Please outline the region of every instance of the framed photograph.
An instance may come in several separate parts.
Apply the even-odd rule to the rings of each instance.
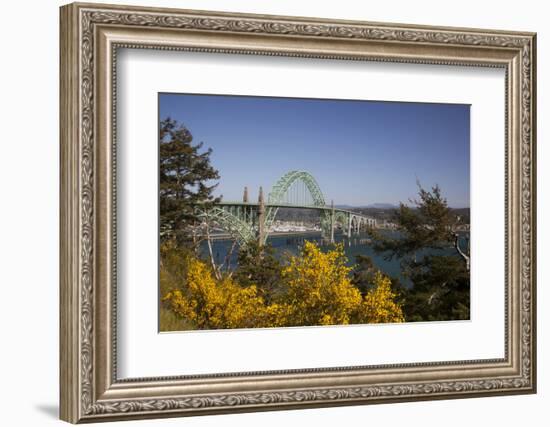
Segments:
[[[89,4],[72,4],[61,7],[61,215],[60,352],[61,418],[71,423],[528,393],[536,392],[536,312],[535,33],[421,26]]]

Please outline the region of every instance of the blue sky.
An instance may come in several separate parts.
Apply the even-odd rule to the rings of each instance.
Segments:
[[[470,105],[307,99],[263,97],[176,94],[159,94],[159,110],[160,120],[169,116],[186,126],[192,134],[195,142],[204,142],[204,146],[213,148],[211,163],[219,171],[221,178],[215,193],[227,200],[241,200],[244,186],[248,186],[251,199],[257,199],[258,187],[262,185],[266,194],[279,177],[291,170],[306,170],[316,178],[327,200],[333,200],[338,205],[344,204],[357,206],[375,203],[391,203],[406,202],[417,195],[416,178],[425,188],[439,184],[451,207],[468,207],[470,179]]]

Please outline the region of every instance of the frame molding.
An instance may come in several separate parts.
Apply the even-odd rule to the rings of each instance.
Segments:
[[[536,35],[531,33],[417,26],[258,15],[250,15],[76,3],[61,7],[60,68],[61,201],[60,206],[60,348],[61,418],[72,423],[109,420],[374,403],[528,393],[536,391],[535,281],[536,277],[535,65]],[[118,380],[116,374],[116,206],[116,108],[116,50],[121,47],[360,60],[500,67],[507,69],[506,169],[506,339],[504,359],[264,372],[184,377]]]

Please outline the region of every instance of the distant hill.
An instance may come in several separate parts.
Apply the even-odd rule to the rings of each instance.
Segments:
[[[363,207],[367,208],[386,209],[394,209],[398,207],[399,206],[389,203],[373,203]]]
[[[398,206],[387,203],[374,203],[364,206],[338,205],[334,207],[352,211],[381,220],[392,221]],[[277,220],[286,221],[294,221],[317,222],[320,214],[319,211],[308,209],[300,209],[280,208],[277,215]],[[453,214],[461,217],[461,223],[470,223],[470,208],[450,208]]]
[[[342,209],[347,209],[353,211],[382,220],[392,221],[394,219],[394,215],[399,206],[381,203],[375,203],[367,206],[361,207],[350,206]],[[461,223],[470,223],[470,208],[450,208],[450,211],[455,215],[460,217]],[[412,209],[416,209],[416,207],[412,207]]]
[[[357,206],[353,205],[335,205],[335,207],[342,209],[366,209],[370,208],[379,209],[395,209],[399,206],[389,203],[370,203],[372,204],[365,205],[361,205]]]

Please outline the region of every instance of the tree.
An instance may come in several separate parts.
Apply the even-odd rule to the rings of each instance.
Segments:
[[[453,226],[454,222],[449,208],[446,201],[443,197],[440,189],[437,185],[433,187],[431,192],[424,189],[419,185],[419,192],[420,200],[411,200],[416,209],[401,203],[392,221],[397,225],[396,229],[399,233],[399,239],[378,233],[374,230],[370,230],[371,237],[375,238],[374,249],[379,252],[386,252],[388,259],[410,257],[414,257],[420,250],[428,248],[435,249],[443,249],[449,242],[454,241]]]
[[[469,255],[463,252],[459,245],[458,234],[455,229],[456,221],[440,189],[436,184],[429,192],[419,185],[419,200],[412,200],[414,207],[410,207],[401,203],[393,220],[396,225],[397,235],[387,235],[375,230],[368,231],[374,242],[373,248],[379,253],[383,253],[387,259],[397,258],[401,260],[403,274],[411,279],[413,284],[412,288],[404,291],[404,307],[405,315],[408,320],[448,320],[469,318]],[[453,246],[457,255],[453,256],[444,251]]]
[[[360,291],[363,296],[372,288],[374,282],[374,278],[377,270],[371,257],[364,255],[357,255],[355,265],[353,266],[351,280],[352,284],[357,287]]]
[[[282,283],[282,271],[283,267],[280,260],[275,255],[275,251],[271,245],[261,245],[257,242],[251,242],[240,249],[238,256],[238,266],[234,275],[235,280],[242,286],[256,285],[258,289],[266,301],[269,302],[281,291]]]
[[[356,262],[352,269],[351,282],[354,286],[358,288],[363,296],[367,295],[371,291],[377,287],[379,283],[377,279],[377,274],[381,272],[375,265],[371,257],[364,255],[356,255]],[[401,304],[404,302],[403,298],[406,291],[399,279],[394,277],[387,277],[390,281],[390,289],[395,297],[394,299]]]
[[[219,179],[219,174],[210,164],[211,149],[202,152],[203,142],[193,145],[193,138],[189,130],[183,125],[168,117],[160,122],[159,144],[160,148],[160,226],[161,240],[176,238],[178,242],[189,240],[188,231],[198,221],[196,206],[201,205],[206,209],[216,200],[212,193],[217,184],[210,182]]]
[[[411,280],[414,287],[406,292],[404,308],[406,317],[412,321],[459,320],[467,320],[470,316],[470,284],[469,273],[465,267],[463,262],[458,256],[430,255],[425,257],[412,268]]]

